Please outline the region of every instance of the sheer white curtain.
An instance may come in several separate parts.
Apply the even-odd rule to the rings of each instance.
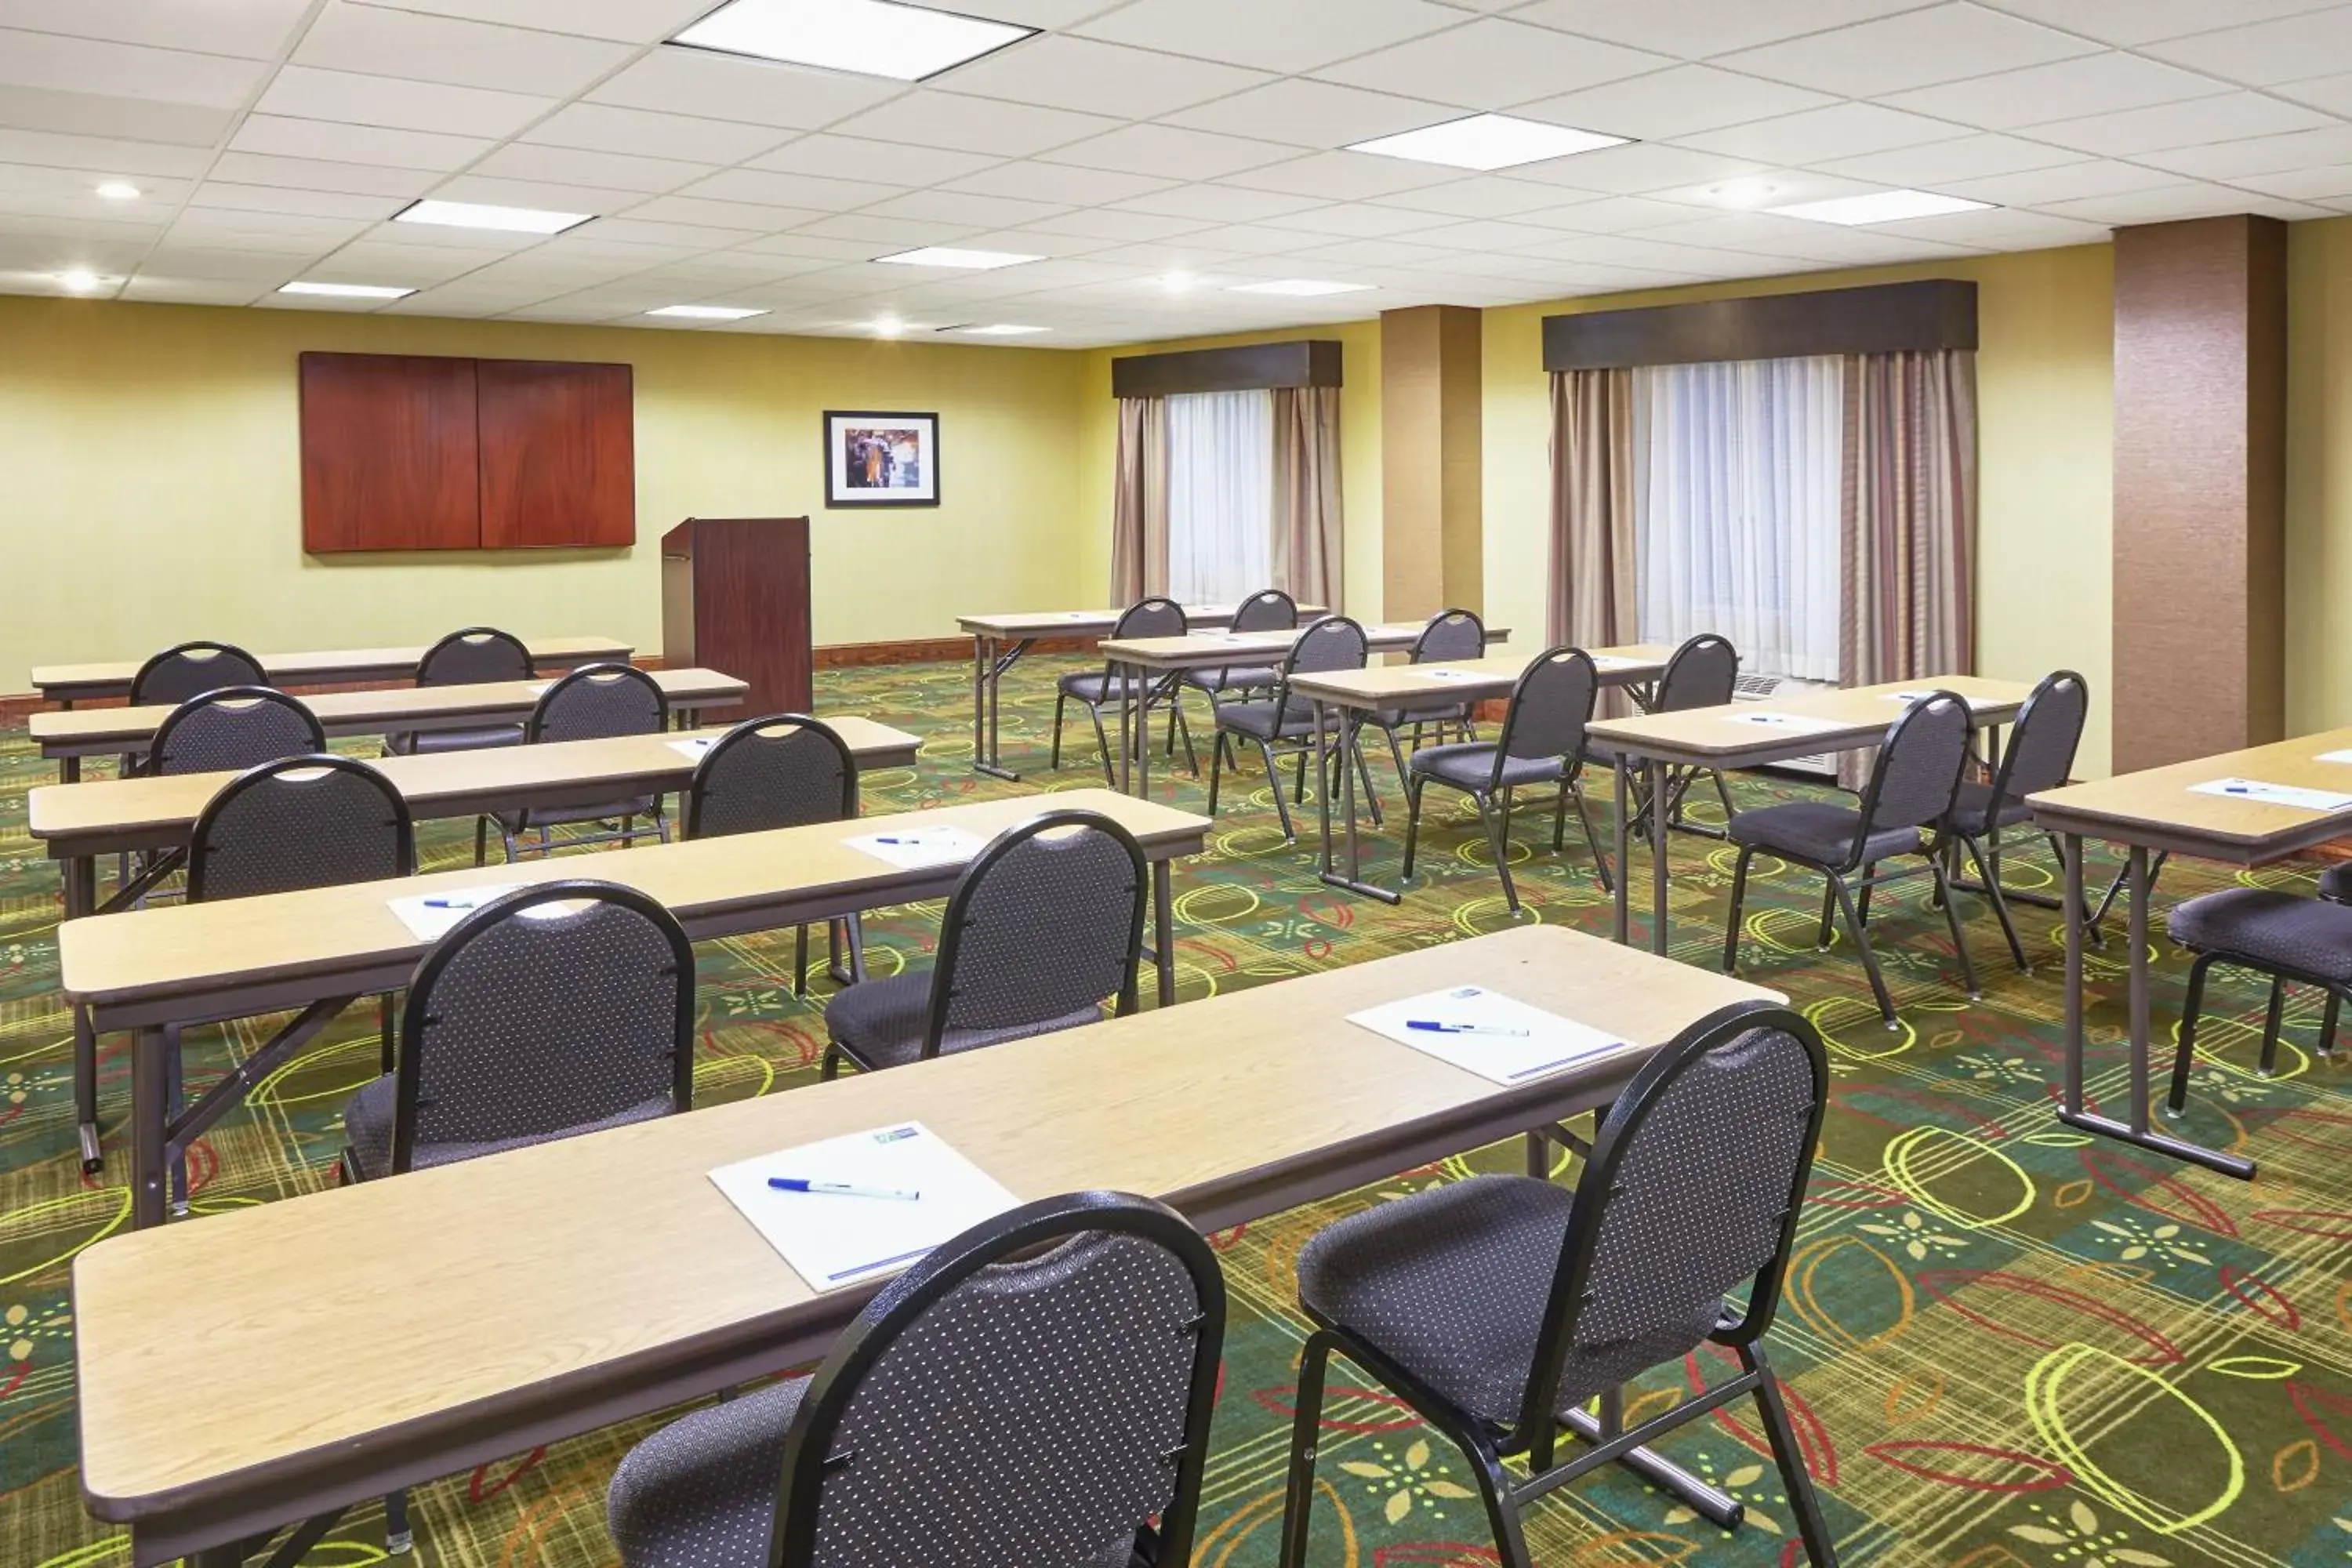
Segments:
[[[1169,456],[1169,595],[1181,604],[1232,603],[1271,582],[1273,560],[1274,443],[1273,398],[1268,390],[1171,395],[1165,400]]]
[[[1699,632],[1719,632],[1738,646],[1746,671],[1832,681],[1839,676],[1841,510],[1843,463],[1843,361],[1836,356],[1651,367],[1635,372],[1636,513],[1640,631],[1643,640],[1673,643]]]

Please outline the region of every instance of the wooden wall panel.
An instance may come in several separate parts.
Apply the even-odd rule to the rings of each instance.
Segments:
[[[1342,344],[1331,340],[1296,340],[1234,347],[1119,357],[1111,362],[1113,394],[1118,397],[1145,397],[1283,387],[1341,386],[1343,374]]]
[[[299,362],[304,547],[310,552],[468,549],[478,546],[479,496],[475,361],[416,356],[303,353]]]
[[[1925,280],[1548,317],[1542,321],[1544,369],[1558,371],[1807,356],[1978,348],[1977,284],[1958,279]]]
[[[635,542],[633,382],[630,365],[485,360],[478,363],[480,448],[479,497],[480,546],[487,549],[627,546]]]
[[[1427,306],[1384,312],[1381,318],[1382,614],[1391,619],[1417,619],[1454,606],[1483,612],[1482,312],[1472,308]]]

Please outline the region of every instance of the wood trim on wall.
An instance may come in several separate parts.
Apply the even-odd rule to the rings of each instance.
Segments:
[[[1118,357],[1111,362],[1113,395],[1123,399],[1214,392],[1315,386],[1339,387],[1342,384],[1342,344],[1332,340],[1295,340],[1235,347]]]
[[[1739,298],[1686,304],[1547,317],[1543,322],[1543,363],[1548,372],[1813,356],[1977,349],[1978,340],[1977,284],[1959,279],[1929,279],[1912,282]]]

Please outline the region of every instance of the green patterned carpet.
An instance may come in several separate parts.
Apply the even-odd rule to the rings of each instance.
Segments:
[[[1959,993],[1943,926],[1916,890],[1885,900],[1873,923],[1905,1026],[1881,1028],[1851,956],[1811,950],[1819,883],[1767,862],[1748,908],[1748,973],[1791,994],[1831,1041],[1835,1095],[1782,1316],[1772,1337],[1842,1552],[1850,1563],[2047,1568],[2352,1564],[2352,1103],[2345,1065],[2307,1056],[2318,1007],[2295,996],[2277,1079],[2251,1071],[2261,994],[2238,980],[2221,984],[2187,1131],[2260,1157],[2263,1180],[2250,1187],[2060,1130],[2050,1114],[2062,1003],[2053,916],[2029,922],[2034,974],[2016,973],[1982,905],[1963,903],[1987,995],[1973,1005]],[[58,878],[24,830],[23,792],[50,776],[17,729],[0,736],[0,1065],[7,1093],[0,1136],[0,1563],[9,1568],[108,1568],[129,1562],[126,1542],[84,1515],[76,1489],[69,1259],[127,1220],[127,1193],[83,1181],[72,1151],[68,1026],[54,984]],[[1417,889],[1395,910],[1320,888],[1307,849],[1285,847],[1255,773],[1227,800],[1210,855],[1177,873],[1185,1000],[1498,929],[1507,918],[1482,839],[1444,805]],[[1202,1568],[1260,1568],[1274,1562],[1298,1320],[1290,1313],[1296,1250],[1333,1216],[1482,1168],[1515,1168],[1517,1145],[1400,1174],[1377,1188],[1217,1237],[1235,1302],[1198,1552]],[[1349,1388],[1330,1409],[1313,1552],[1318,1568],[1437,1568],[1494,1562],[1463,1461],[1379,1394]],[[1790,1513],[1744,1403],[1669,1441],[1668,1451],[1750,1502],[1750,1525],[1728,1538],[1614,1471],[1544,1504],[1529,1532],[1544,1568],[1796,1563]],[[614,1561],[601,1523],[604,1487],[638,1426],[522,1454],[417,1493],[417,1563],[439,1568],[584,1568]],[[921,767],[868,778],[873,810],[1090,782],[1091,733],[1060,774],[1042,773],[1055,660],[1033,661],[1008,682],[1008,760],[1040,771],[1020,786],[978,782],[969,771],[967,669],[925,665],[828,675],[820,708],[866,714],[929,736]],[[198,1213],[296,1197],[331,1182],[341,1101],[375,1070],[369,1020],[353,1016],[219,1124],[195,1152]],[[730,941],[702,948],[702,1100],[793,1090],[814,1080],[820,1013],[782,994],[789,938]],[[1534,919],[1605,931],[1609,911],[1580,852],[1556,860],[1530,824],[1513,858]],[[1679,839],[1675,899],[1681,958],[1716,963],[1730,858],[1706,839]],[[2120,951],[2093,954],[2094,1094],[2120,1095]],[[884,910],[868,924],[877,969],[887,973],[928,952],[935,909]],[[190,1033],[192,1093],[266,1035],[270,1020]],[[305,1562],[352,1568],[383,1560],[381,1513],[354,1513]],[[1647,1377],[1631,1412],[1645,1417],[1717,1368],[1706,1357]],[[2156,1016],[2170,1030],[2186,965],[2160,949]],[[2217,868],[2182,865],[2167,872],[2162,901],[2223,884]],[[428,863],[455,864],[467,829],[445,823],[425,830]],[[102,1091],[110,1132],[127,1094],[127,1066],[110,1050]],[[2012,881],[2048,884],[2039,850],[2019,856]],[[1397,839],[1375,836],[1376,873],[1393,877]],[[2308,886],[2305,868],[2260,872],[2267,885]],[[1162,795],[1197,805],[1202,790],[1182,776]],[[1742,783],[1746,805],[1790,787]]]

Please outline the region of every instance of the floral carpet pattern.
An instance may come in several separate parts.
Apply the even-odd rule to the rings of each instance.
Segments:
[[[2251,1186],[2061,1128],[2051,1115],[2063,1005],[2055,916],[2024,910],[2032,974],[2016,972],[1983,905],[1962,900],[1985,995],[1969,1003],[1923,881],[1882,902],[1872,926],[1903,1021],[1883,1028],[1849,950],[1814,951],[1819,881],[1764,859],[1747,910],[1746,973],[1788,992],[1830,1041],[1834,1096],[1781,1315],[1770,1339],[1841,1553],[1848,1563],[1978,1568],[2321,1567],[2352,1563],[2352,1055],[2313,1055],[2318,998],[2294,994],[2276,1077],[2253,1071],[2262,992],[2242,978],[2217,982],[2185,1131],[2261,1160]],[[25,829],[24,792],[53,776],[18,727],[0,734],[0,1563],[9,1568],[110,1568],[130,1562],[126,1537],[87,1516],[77,1494],[69,1261],[128,1220],[120,1162],[85,1180],[73,1151],[68,1020],[55,984],[58,878]],[[1499,930],[1508,920],[1483,837],[1454,797],[1433,798],[1419,877],[1397,909],[1318,885],[1308,843],[1284,845],[1264,778],[1252,767],[1226,799],[1208,855],[1177,871],[1182,1000]],[[1332,1218],[1480,1169],[1517,1169],[1517,1144],[1464,1156],[1216,1237],[1234,1302],[1196,1559],[1205,1568],[1262,1568],[1274,1563],[1297,1346],[1293,1259]],[[1318,1568],[1460,1568],[1496,1562],[1462,1458],[1341,1363],[1328,1411],[1311,1559]],[[1664,1451],[1748,1502],[1748,1524],[1727,1535],[1614,1468],[1554,1495],[1530,1519],[1531,1549],[1543,1568],[1797,1563],[1792,1516],[1746,1403],[1669,1438]],[[599,1568],[616,1560],[602,1522],[605,1481],[648,1422],[582,1436],[417,1491],[415,1563],[435,1568]],[[1025,781],[1001,784],[971,773],[968,670],[947,664],[828,672],[819,710],[866,714],[927,737],[919,765],[867,777],[870,811],[1096,783],[1091,731],[1074,731],[1061,773],[1044,771],[1055,674],[1079,662],[1034,658],[1007,678],[1004,750]],[[353,1015],[268,1081],[195,1149],[195,1215],[296,1197],[331,1183],[342,1101],[375,1071],[371,1018]],[[792,998],[789,933],[701,947],[699,1100],[793,1091],[814,1081],[823,1001]],[[1611,911],[1579,844],[1555,857],[1531,812],[1510,849],[1529,919],[1606,932]],[[1731,857],[1713,839],[1675,837],[1675,956],[1717,963]],[[2092,952],[2092,1094],[2114,1105],[2123,1094],[2121,948]],[[924,962],[937,930],[934,906],[878,911],[867,927],[877,973]],[[259,1044],[272,1020],[189,1032],[191,1094]],[[347,1516],[305,1563],[354,1568],[384,1560],[380,1510]],[[1628,1397],[1633,1418],[1652,1416],[1722,1367],[1706,1353],[1648,1375]],[[2156,1017],[2169,1038],[2186,965],[2158,937]],[[2235,872],[2183,863],[2167,868],[2158,904],[2226,884]],[[471,847],[466,824],[435,823],[422,833],[427,867],[456,865]],[[127,1064],[109,1041],[101,1091],[111,1147],[127,1092]],[[2047,853],[2027,844],[2009,862],[2012,886],[2048,887]],[[1158,772],[1160,796],[1198,807],[1205,792],[1185,773]],[[1733,786],[1746,807],[1810,786],[1743,778]],[[2240,879],[2307,890],[2311,868],[2284,864]],[[1372,874],[1394,879],[1399,837],[1370,837]]]

